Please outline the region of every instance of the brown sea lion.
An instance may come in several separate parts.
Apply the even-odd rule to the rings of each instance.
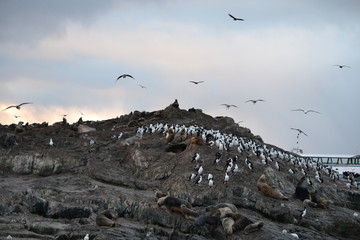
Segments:
[[[181,212],[184,217],[184,218],[194,220],[198,217],[199,217],[199,213],[189,208],[184,204],[181,204],[180,206]]]
[[[165,144],[171,143],[174,139],[175,135],[175,134],[172,128],[170,128],[166,131],[166,135]]]
[[[304,199],[309,199],[310,197],[308,189],[309,184],[307,183],[306,178],[307,177],[303,176],[297,185],[295,191],[294,197],[301,200],[302,201],[306,200]]]
[[[312,190],[311,188],[310,195],[310,200],[315,203],[316,203],[318,208],[328,209],[329,207],[329,201],[323,198],[321,198],[317,190],[313,188]]]
[[[118,216],[117,212],[113,209],[108,209],[98,214],[96,218],[96,222],[97,226],[101,226],[114,227]]]
[[[184,200],[171,196],[167,195],[158,199],[157,204],[160,207],[165,206],[168,211],[171,212],[171,211],[175,212],[182,213],[181,206],[183,203],[186,207],[191,208],[192,208],[191,204]]]
[[[176,133],[176,135],[174,137],[173,143],[176,144],[183,142],[187,139],[187,133],[184,127],[180,132]]]
[[[257,186],[258,190],[262,192],[264,195],[272,198],[284,200],[289,200],[287,199],[289,198],[284,195],[278,190],[270,186],[266,183],[265,176],[263,173],[258,180],[257,182]]]
[[[223,225],[224,230],[227,235],[232,235],[233,233],[233,226],[235,222],[232,217],[225,217],[227,218],[223,218],[221,221],[222,227]]]

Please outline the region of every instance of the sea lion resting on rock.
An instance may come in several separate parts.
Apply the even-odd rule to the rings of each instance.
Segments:
[[[263,173],[258,180],[257,182],[257,186],[258,190],[262,192],[264,195],[272,198],[284,200],[289,200],[287,199],[289,198],[284,195],[278,190],[268,185],[265,180],[265,176]]]
[[[101,226],[114,227],[118,216],[116,211],[113,209],[108,209],[98,214],[96,218],[96,222],[97,226]]]
[[[193,219],[198,218],[199,214],[193,210],[190,209],[192,208],[191,204],[184,200],[172,196],[166,195],[168,196],[160,197],[157,202],[157,203],[159,207],[165,206],[168,212],[176,212],[181,214],[187,219]]]
[[[215,206],[211,206],[207,208],[209,211],[203,214],[195,220],[195,225],[201,226],[207,223],[211,225],[216,225],[221,224],[223,227],[227,235],[231,235],[234,232],[244,230],[244,234],[248,234],[261,229],[264,223],[260,221],[255,223],[245,216],[241,215],[233,204],[226,203],[222,203]]]
[[[321,197],[316,189],[312,188],[314,189],[311,189],[310,194],[310,200],[315,203],[316,203],[318,208],[328,209],[329,207],[329,201],[323,198],[321,198]]]

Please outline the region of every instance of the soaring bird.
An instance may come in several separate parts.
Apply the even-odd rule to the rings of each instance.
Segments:
[[[225,109],[229,109],[230,107],[234,107],[239,108],[235,105],[229,104],[220,104],[223,105],[227,108]]]
[[[146,90],[146,87],[142,85],[137,85],[141,87],[141,88],[145,88]]]
[[[134,77],[128,74],[123,74],[121,75],[117,78],[115,82],[119,80],[120,78],[124,78],[128,77],[134,79]]]
[[[7,109],[15,107],[16,108],[19,110],[20,110],[21,106],[27,104],[33,104],[30,102],[26,102],[24,103],[20,103],[22,104],[10,106],[4,109],[3,111],[7,110]]]
[[[295,109],[291,111],[301,111],[305,114],[309,113],[310,112],[316,113],[320,113],[320,112],[313,110],[309,110],[299,109]]]
[[[203,83],[205,81],[188,81],[195,84]]]
[[[298,131],[298,134],[304,134],[306,136],[308,135],[306,134],[300,129],[294,128],[290,128],[293,130]]]
[[[340,65],[336,64],[338,65],[332,65],[334,66],[338,66],[336,67],[342,68],[346,67],[351,68],[350,66],[344,65]]]
[[[235,21],[244,21],[244,19],[234,17],[234,16],[229,13],[228,15]]]
[[[249,100],[245,101],[245,103],[248,102],[253,102],[251,103],[255,104],[260,101],[266,101],[262,99],[258,99],[256,100]]]

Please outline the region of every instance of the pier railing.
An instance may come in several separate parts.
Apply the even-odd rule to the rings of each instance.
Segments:
[[[315,162],[321,164],[327,164],[336,165],[334,164],[343,165],[360,165],[360,155],[350,156],[321,156],[311,155],[301,154],[302,157],[308,159],[310,159]]]

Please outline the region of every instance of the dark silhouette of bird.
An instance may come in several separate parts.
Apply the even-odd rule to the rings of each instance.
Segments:
[[[27,104],[33,104],[30,102],[24,102],[26,103],[22,103],[18,105],[13,105],[8,107],[3,110],[4,111],[10,108],[13,108],[14,107],[18,109],[19,111],[21,107],[21,106]]]
[[[21,116],[16,115],[12,115],[16,118],[20,118]]]
[[[230,109],[228,108],[233,107],[239,108],[235,105],[229,104],[220,104],[226,107],[226,109]]]
[[[195,84],[203,83],[205,81],[188,81]]]
[[[137,85],[141,87],[141,88],[145,88],[146,90],[146,87],[142,85]]]
[[[346,67],[351,68],[350,66],[344,65],[339,65],[337,64],[332,66],[338,66],[336,67],[342,68]]]
[[[228,15],[235,21],[244,21],[244,19],[234,17],[234,16],[229,13]]]
[[[266,101],[262,99],[258,99],[256,100],[249,100],[245,101],[245,103],[248,102],[252,102],[253,104],[257,104],[255,103],[262,101]]]
[[[134,77],[129,74],[123,74],[121,75],[117,78],[115,82],[119,80],[120,78],[124,78],[128,77],[134,79]]]
[[[300,129],[294,128],[290,128],[293,130],[298,131],[298,137],[300,134],[304,134],[305,136],[309,136]]]
[[[295,109],[291,111],[301,111],[305,114],[312,112],[315,113],[320,113],[320,112],[313,110],[309,110],[299,109]]]

